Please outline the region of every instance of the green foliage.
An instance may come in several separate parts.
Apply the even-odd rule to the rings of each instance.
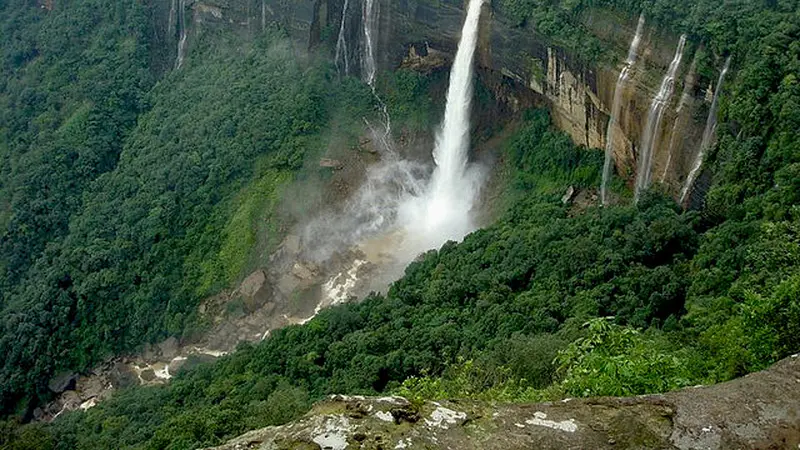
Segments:
[[[550,117],[545,110],[536,110],[527,113],[525,126],[520,129],[509,142],[508,155],[510,168],[513,172],[511,192],[516,192],[522,197],[534,192],[563,196],[565,184],[580,188],[592,187],[600,183],[600,174],[596,167],[602,164],[602,154],[576,147],[566,135],[552,129],[550,125]]]
[[[29,394],[47,398],[46,381],[58,370],[84,370],[102,358],[135,348],[143,342],[181,334],[198,326],[194,311],[202,297],[234,282],[253,261],[250,256],[255,244],[266,250],[278,240],[279,223],[273,212],[283,186],[321,144],[321,134],[333,110],[343,103],[326,66],[301,67],[280,33],[270,32],[257,42],[228,50],[229,43],[207,44],[178,72],[173,72],[144,95],[142,81],[125,78],[142,74],[128,66],[140,62],[126,32],[128,15],[111,15],[126,26],[111,21],[88,40],[94,46],[108,29],[124,34],[123,42],[103,41],[113,55],[84,59],[74,67],[61,67],[62,61],[54,56],[38,56],[28,64],[71,77],[80,77],[83,69],[92,73],[97,86],[52,130],[10,129],[12,157],[21,159],[11,166],[25,172],[15,174],[9,187],[22,194],[12,202],[10,223],[3,235],[0,267],[5,267],[0,342],[4,356],[0,370],[0,401],[6,413]],[[127,129],[120,129],[110,117],[95,117],[98,105],[113,105]],[[3,114],[21,114],[20,127],[41,113],[8,107]],[[130,83],[139,88],[136,106],[114,100],[128,93]],[[99,151],[105,154],[85,160],[102,170],[83,165],[83,149]],[[77,2],[64,11],[80,15],[90,3]],[[36,83],[32,85],[55,98],[62,98],[57,89]],[[39,141],[44,152],[21,147],[26,140]],[[59,203],[39,202],[36,196],[56,196]],[[108,85],[119,74],[121,85]],[[31,90],[8,90],[8,96]],[[147,110],[136,115],[141,103]],[[57,226],[48,221],[57,215]],[[114,65],[115,58],[126,60]]]
[[[597,60],[603,55],[604,49],[599,39],[588,32],[581,22],[580,15],[588,6],[582,0],[567,0],[556,2],[541,0],[495,0],[494,5],[505,19],[510,20],[512,26],[527,27],[535,32],[552,40],[554,44],[561,46],[569,50],[574,55],[588,62],[593,62]]]
[[[277,242],[277,229],[273,215],[279,196],[279,188],[289,180],[289,173],[270,170],[251,183],[232,201],[234,212],[224,212],[224,217],[230,217],[222,230],[214,226],[209,227],[205,232],[212,236],[203,238],[212,239],[214,234],[221,233],[222,237],[218,253],[209,257],[198,251],[188,257],[187,267],[200,269],[199,281],[195,281],[195,276],[190,276],[196,286],[198,296],[207,295],[217,289],[230,285],[242,274],[248,261],[251,249],[256,246],[258,238],[256,232],[264,232],[269,234],[267,238],[273,246]],[[200,261],[192,261],[196,256]]]
[[[51,430],[65,443],[69,433],[76,432],[73,448],[111,448],[112,441],[123,447],[137,443],[164,448],[188,448],[216,444],[251,427],[277,386],[288,384],[308,394],[293,394],[284,413],[267,409],[266,416],[288,418],[301,413],[307,402],[331,393],[375,393],[400,389],[404,381],[416,376],[402,388],[419,396],[476,396],[489,399],[521,401],[557,396],[557,390],[545,388],[554,381],[556,353],[583,332],[574,323],[619,310],[618,321],[643,326],[658,324],[680,313],[687,286],[684,273],[698,241],[691,227],[693,215],[681,216],[667,199],[653,198],[640,204],[640,208],[597,209],[572,217],[559,196],[574,179],[569,173],[591,173],[595,179],[601,160],[582,156],[587,150],[561,145],[561,136],[548,132],[547,116],[534,113],[507,150],[507,160],[547,162],[548,169],[531,187],[526,198],[515,203],[497,224],[468,236],[462,244],[449,243],[407,267],[405,277],[394,284],[386,296],[373,295],[360,303],[327,309],[305,326],[281,329],[256,347],[246,346],[215,363],[177,376],[167,388],[126,390],[85,413],[74,413],[57,422]],[[538,167],[521,165],[520,174],[530,180]],[[111,418],[115,428],[103,428]],[[535,130],[541,138],[532,139]]]
[[[388,107],[388,111],[394,121],[405,124],[413,129],[427,130],[435,119],[431,114],[436,109],[430,96],[431,85],[443,74],[436,74],[432,76],[427,76],[408,69],[401,69],[386,75],[379,80],[379,88],[383,93],[385,101]]]
[[[567,396],[627,396],[661,392],[665,392],[689,385],[691,375],[688,371],[685,363],[673,355],[660,352],[654,343],[644,337],[636,329],[619,327],[605,318],[599,318],[587,322],[588,335],[572,343],[558,355],[559,372],[563,373],[563,379],[559,386]]]
[[[513,378],[511,370],[505,367],[487,367],[476,364],[472,359],[451,365],[440,377],[424,376],[420,377],[414,376],[407,378],[399,388],[394,391],[394,395],[399,395],[417,402],[432,400],[467,398],[490,401],[511,402],[521,402],[540,401],[545,398],[544,393],[526,386],[526,380]]]

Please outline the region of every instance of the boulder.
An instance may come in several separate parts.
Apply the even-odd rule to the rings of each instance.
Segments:
[[[74,372],[63,372],[58,374],[50,380],[48,384],[48,388],[53,392],[58,394],[75,388],[75,384],[78,377],[78,374]]]
[[[574,198],[576,194],[575,188],[573,186],[569,186],[569,187],[565,193],[561,200],[564,205],[569,204]]]
[[[319,165],[324,168],[331,168],[335,170],[341,170],[344,166],[342,162],[341,161],[327,158],[323,158],[322,160],[321,158]]]
[[[158,344],[159,351],[164,359],[171,359],[177,356],[179,349],[179,345],[178,340],[174,337],[170,337]]]
[[[259,269],[248,276],[241,284],[239,288],[239,292],[246,297],[251,297],[255,296],[258,292],[264,285],[266,281],[266,275],[264,271]]]

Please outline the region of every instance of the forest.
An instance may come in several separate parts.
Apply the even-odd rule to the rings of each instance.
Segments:
[[[195,311],[201,300],[233,284],[254,264],[252,248],[270,248],[280,241],[283,218],[275,211],[291,181],[306,175],[326,139],[338,132],[356,140],[361,117],[376,109],[371,91],[356,79],[340,78],[330,60],[295,58],[285,31],[277,24],[251,43],[231,35],[202,41],[182,72],[162,72],[152,41],[147,3],[130,1],[72,0],[50,12],[27,0],[1,1],[0,133],[0,449],[188,449],[217,444],[251,429],[289,422],[326,395],[394,393],[417,399],[464,398],[519,402],[602,395],[627,396],[726,381],[766,367],[800,349],[800,6],[796,1],[575,1],[499,0],[492,5],[522,26],[529,25],[589,61],[608,57],[605,49],[582,29],[578,17],[589,8],[605,8],[633,18],[642,12],[661,26],[685,32],[718,55],[733,55],[733,70],[719,109],[718,141],[704,165],[712,180],[701,209],[685,211],[655,187],[637,205],[574,207],[560,202],[566,188],[593,189],[599,185],[603,154],[576,145],[554,128],[547,110],[530,110],[519,116],[499,158],[506,175],[497,221],[457,243],[448,243],[412,263],[386,293],[325,310],[308,324],[281,329],[258,345],[243,344],[234,354],[179,374],[166,386],[124,389],[92,409],[67,413],[51,423],[25,424],[33,407],[49,400],[48,379],[61,370],[86,371],[104,359],[170,336],[189,337],[206,327]],[[421,125],[440,113],[431,101],[435,76],[403,70],[383,75],[378,87],[398,122]],[[618,178],[615,190],[629,189]]]

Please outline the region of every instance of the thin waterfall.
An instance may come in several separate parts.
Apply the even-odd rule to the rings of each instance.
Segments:
[[[363,53],[361,60],[362,72],[362,78],[365,83],[369,85],[383,117],[383,132],[379,134],[365,118],[365,122],[370,129],[372,133],[378,140],[382,149],[387,153],[393,153],[393,148],[391,136],[391,118],[386,104],[378,94],[375,85],[377,70],[376,56],[377,46],[376,32],[380,16],[380,4],[374,0],[364,0],[362,13],[363,35],[364,40]]]
[[[711,105],[699,151],[692,168],[682,189],[680,203],[684,204],[688,196],[690,190],[695,181],[703,162],[705,154],[711,146],[714,139],[717,123],[717,114],[719,95],[731,62],[731,58],[729,55],[720,74]]]
[[[613,134],[621,109],[623,89],[629,78],[631,69],[636,61],[645,21],[644,15],[640,15],[636,31],[630,45],[628,55],[624,66],[619,75],[615,88],[611,112],[606,135],[606,140],[605,157],[601,189],[601,204],[605,205],[607,200],[607,186],[611,173],[611,167],[613,159]]]
[[[363,11],[362,18],[365,44],[364,53],[362,61],[362,77],[366,83],[374,89],[375,80],[377,69],[375,53],[376,49],[375,38],[375,33],[376,27],[379,17],[379,4],[372,0],[364,0]]]
[[[265,0],[261,0],[261,24],[262,32],[266,30],[266,12],[267,12]]]
[[[343,5],[342,16],[335,54],[335,62],[338,72],[346,76],[350,74],[349,59],[346,37],[346,27],[349,5],[349,0],[345,0]]]
[[[175,66],[175,70],[180,69],[184,61],[187,41],[187,34],[185,18],[185,11],[186,5],[185,0],[179,0],[178,20],[178,24],[180,31],[180,36],[178,44],[177,55]]]
[[[651,180],[652,161],[656,148],[657,137],[663,117],[663,112],[670,101],[674,91],[675,77],[681,61],[686,41],[686,35],[681,35],[675,55],[662,82],[659,90],[650,107],[646,124],[642,137],[636,181],[634,199],[638,202],[642,192],[649,187]]]
[[[172,37],[175,30],[176,11],[177,5],[177,0],[171,0],[171,4],[169,13],[168,24],[168,30],[167,32],[170,37]]]
[[[680,118],[684,108],[688,105],[692,98],[691,93],[696,81],[696,77],[695,73],[697,61],[697,54],[689,67],[689,74],[685,83],[683,91],[677,108],[675,112],[676,118],[672,128],[668,150],[668,154],[664,169],[660,178],[662,184],[665,180],[670,168],[678,138],[681,122]]]

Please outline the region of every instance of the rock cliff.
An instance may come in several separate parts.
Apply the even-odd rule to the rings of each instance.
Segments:
[[[582,28],[602,42],[605,56],[588,64],[536,31],[533,25],[519,26],[495,10],[488,1],[483,16],[478,62],[480,78],[492,88],[505,109],[513,113],[533,105],[550,107],[556,125],[570,135],[577,144],[599,149],[607,147],[609,117],[616,81],[636,25],[636,18],[610,10],[596,9],[585,11],[580,19]],[[334,58],[337,42],[346,48],[345,57],[353,75],[360,75],[360,57],[363,53],[363,13],[365,0],[228,0],[172,1],[172,5],[153,4],[157,19],[162,21],[163,45],[178,48],[181,30],[174,8],[184,5],[190,55],[193,42],[205,33],[223,27],[247,36],[256,36],[275,22],[288,30],[301,53],[313,49]],[[464,1],[374,0],[378,12],[376,36],[376,63],[381,70],[392,70],[404,66],[420,70],[431,70],[447,66],[456,48],[464,14]],[[655,138],[652,178],[677,198],[697,153],[711,99],[707,93],[712,90],[716,74],[706,70],[701,75],[697,68],[697,56],[703,54],[711,67],[722,66],[721,58],[706,54],[700,43],[690,42],[676,81],[677,85]],[[639,146],[649,107],[672,57],[679,36],[648,23],[643,38],[641,54],[622,95],[622,107],[612,135],[617,172],[630,182],[634,179]]]
[[[252,431],[214,450],[263,449],[411,449],[422,448],[461,449],[658,449],[797,449],[800,444],[800,358],[792,356],[768,370],[716,386],[691,388],[666,394],[617,399],[613,398],[566,400],[561,402],[523,405],[494,405],[470,401],[432,402],[417,405],[398,397],[374,398],[334,396],[318,404],[303,418],[291,424]]]

